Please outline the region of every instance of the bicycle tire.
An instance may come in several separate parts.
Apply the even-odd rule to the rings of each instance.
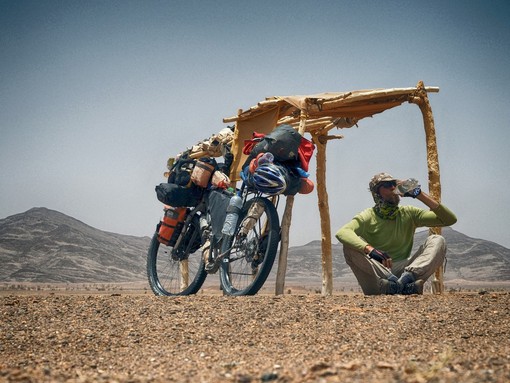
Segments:
[[[200,289],[204,282],[207,275],[205,269],[205,265],[200,248],[200,230],[197,216],[195,216],[190,225],[180,246],[181,250],[178,257],[172,257],[172,247],[161,244],[157,238],[157,233],[155,233],[151,241],[147,257],[147,273],[149,285],[154,294],[158,296],[175,296],[196,294]],[[187,267],[188,275],[187,279],[181,272],[181,267]]]
[[[221,285],[225,295],[239,296],[244,295],[254,295],[260,290],[268,277],[273,265],[280,240],[279,218],[275,207],[268,199],[261,197],[256,197],[245,202],[240,215],[235,236],[223,241],[221,253],[228,252],[221,263],[220,274]],[[263,210],[253,227],[249,229],[247,235],[239,235],[246,222],[251,219],[248,213],[255,204]]]

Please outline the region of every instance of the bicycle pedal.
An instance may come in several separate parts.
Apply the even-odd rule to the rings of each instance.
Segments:
[[[213,262],[209,262],[205,265],[205,269],[208,274],[215,274],[218,270],[220,265],[219,262],[217,262],[211,261]]]

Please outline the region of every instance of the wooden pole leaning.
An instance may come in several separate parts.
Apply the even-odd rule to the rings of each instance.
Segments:
[[[431,197],[441,203],[441,189],[439,163],[436,139],[434,120],[431,107],[428,99],[427,92],[422,81],[419,81],[417,85],[418,95],[409,101],[418,105],[422,113],[426,139],[427,159],[429,182],[429,193]],[[434,279],[432,282],[432,292],[435,294],[441,294],[444,292],[443,275],[444,271],[443,267],[439,267],[435,272]],[[441,234],[441,227],[429,228],[429,235],[436,234]]]
[[[314,141],[317,147],[317,158],[316,177],[318,201],[318,205],[321,223],[321,238],[322,260],[322,288],[321,292],[323,296],[331,296],[333,291],[332,254],[331,229],[328,196],[326,185],[326,150],[328,139],[323,136],[314,136]]]
[[[291,223],[294,200],[294,196],[286,196],[286,204],[281,224],[281,239],[280,246],[279,261],[276,279],[275,291],[275,295],[280,295],[284,293],[285,283],[285,278],[287,267],[289,240],[289,235]],[[307,116],[305,112],[301,110],[300,116],[299,133],[303,136],[306,129],[306,122]]]
[[[276,278],[275,295],[280,295],[284,294],[285,282],[285,277],[287,268],[287,264],[289,241],[289,235],[292,216],[292,210],[294,202],[294,196],[286,196],[286,204],[281,224],[281,238],[280,247],[279,260]]]
[[[189,264],[188,259],[184,259],[186,260],[183,260],[179,263],[180,267],[181,278],[180,283],[180,289],[182,290],[186,289],[189,285]]]

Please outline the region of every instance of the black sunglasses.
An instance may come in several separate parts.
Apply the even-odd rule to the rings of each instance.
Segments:
[[[394,187],[396,187],[397,183],[396,181],[384,181],[379,184],[379,187],[389,188]]]

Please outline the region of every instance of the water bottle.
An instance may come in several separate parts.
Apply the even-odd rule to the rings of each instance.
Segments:
[[[222,229],[222,233],[229,236],[233,236],[237,223],[239,215],[242,205],[242,198],[235,193],[230,200],[227,209],[227,213],[224,224]]]
[[[419,181],[413,178],[409,178],[409,179],[402,181],[398,182],[396,187],[394,191],[397,195],[403,196],[408,192],[420,187]]]

